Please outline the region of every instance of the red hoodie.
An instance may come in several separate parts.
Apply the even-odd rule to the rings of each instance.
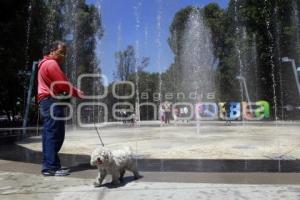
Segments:
[[[50,57],[46,56],[45,56],[43,60],[39,63],[38,80],[38,102],[39,102],[45,98],[51,96],[50,90],[51,86],[52,83],[56,81],[63,81],[60,83],[58,83],[54,85],[52,93],[55,95],[61,94],[61,93],[65,92],[69,94],[71,89],[72,93],[72,96],[77,97],[79,97],[79,93],[81,93],[81,91],[76,88],[77,87],[72,86],[61,69],[57,61]]]

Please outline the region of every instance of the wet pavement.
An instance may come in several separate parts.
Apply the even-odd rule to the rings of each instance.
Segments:
[[[31,137],[16,144],[0,144],[0,199],[106,199],[142,199],[146,200],[151,199],[261,199],[300,199],[300,169],[299,154],[300,138],[298,134],[300,126],[296,123],[285,125],[263,123],[259,124],[255,123],[247,125],[235,124],[229,127],[220,123],[214,124],[202,124],[198,130],[192,123],[179,126],[172,125],[161,127],[156,124],[146,125],[144,124],[140,127],[127,127],[122,125],[105,127],[99,129],[106,146],[113,149],[125,145],[130,146],[135,150],[138,167],[144,177],[135,181],[130,173],[126,174],[125,182],[115,187],[109,184],[110,176],[105,181],[104,187],[94,188],[93,183],[97,170],[89,165],[89,153],[100,144],[94,129],[68,129],[66,136],[66,140],[60,155],[63,165],[70,167],[72,174],[67,177],[44,177],[40,174],[41,150],[41,140],[40,136]]]
[[[300,160],[251,160],[241,159],[237,160],[231,159],[185,159],[187,158],[179,159],[155,159],[137,158],[137,164],[139,169],[143,171],[170,172],[300,172]],[[0,145],[0,159],[38,164],[42,161],[42,153],[39,151],[35,151],[16,144],[9,145]],[[77,167],[91,169],[89,165],[89,155],[71,154],[60,153],[60,158],[63,165],[67,165],[74,171]]]
[[[255,200],[260,199],[284,199],[295,200],[300,198],[300,177],[298,174],[272,173],[256,173],[252,174],[246,173],[215,173],[198,173],[166,172],[140,172],[144,177],[135,182],[130,174],[126,174],[125,182],[117,186],[113,186],[109,183],[111,178],[107,178],[103,186],[95,189],[92,184],[97,171],[93,169],[75,171],[69,177],[43,177],[38,173],[39,165],[33,164],[8,161],[0,161],[0,200],[14,200],[18,199],[27,200],[55,200],[59,199],[70,200],[112,200],[130,199],[159,200],[172,199],[176,200],[217,199],[251,199]]]
[[[215,122],[215,125],[210,122],[203,122],[198,126],[194,123],[176,125],[174,124],[160,127],[157,123],[144,122],[140,127],[125,126],[121,124],[117,124],[114,126],[103,127],[99,128],[100,135],[106,146],[113,149],[123,146],[130,146],[139,158],[150,159],[176,159],[217,160],[221,159],[228,160],[295,160],[300,159],[300,136],[298,133],[300,129],[300,123],[285,123],[281,122],[276,124],[269,122],[248,122],[242,125],[240,122],[234,123],[230,126],[226,126],[223,122]],[[66,139],[60,153],[71,154],[89,155],[100,143],[97,133],[93,127],[85,129],[69,129],[66,134]],[[41,143],[39,137],[33,137],[19,143],[19,145],[35,151],[41,151]],[[281,163],[277,163],[279,170]]]

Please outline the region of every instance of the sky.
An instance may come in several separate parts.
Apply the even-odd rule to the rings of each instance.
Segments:
[[[125,50],[129,44],[130,45],[134,46],[139,61],[144,57],[150,57],[150,62],[148,66],[145,70],[151,72],[162,72],[166,70],[173,61],[174,56],[167,42],[167,40],[170,35],[169,28],[177,11],[190,5],[201,7],[213,2],[219,4],[221,8],[226,8],[229,0],[85,0],[90,4],[94,4],[101,8],[102,23],[104,30],[104,35],[100,42],[98,42],[97,55],[100,59],[100,66],[103,74],[108,77],[108,82],[113,81],[113,74],[116,70],[116,64],[115,53],[118,51]]]

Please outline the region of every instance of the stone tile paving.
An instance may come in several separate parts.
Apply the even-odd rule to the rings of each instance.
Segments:
[[[69,177],[44,177],[40,175],[29,174],[13,172],[0,172],[0,200],[16,200],[20,199],[25,200],[65,200],[119,200],[124,199],[133,200],[137,199],[144,200],[178,200],[215,199],[217,200],[228,199],[232,200],[237,199],[249,200],[268,199],[276,200],[282,199],[295,200],[300,199],[300,185],[254,185],[244,184],[240,185],[236,184],[220,184],[198,183],[181,183],[159,182],[130,182],[122,186],[113,188],[108,185],[98,188],[92,186],[92,179],[84,179]]]

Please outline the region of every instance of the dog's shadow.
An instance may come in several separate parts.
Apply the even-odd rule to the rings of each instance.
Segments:
[[[124,177],[120,183],[118,184],[114,184],[111,182],[105,183],[99,186],[95,186],[96,188],[99,187],[104,187],[109,189],[113,189],[121,187],[123,187],[129,183],[132,182],[136,181],[144,177],[140,175],[141,176],[137,179],[133,177],[135,176],[130,176]]]
[[[85,170],[97,169],[94,167],[90,166],[90,164],[88,163],[79,163],[81,164],[74,165],[69,167],[70,171],[72,172],[87,171]]]

